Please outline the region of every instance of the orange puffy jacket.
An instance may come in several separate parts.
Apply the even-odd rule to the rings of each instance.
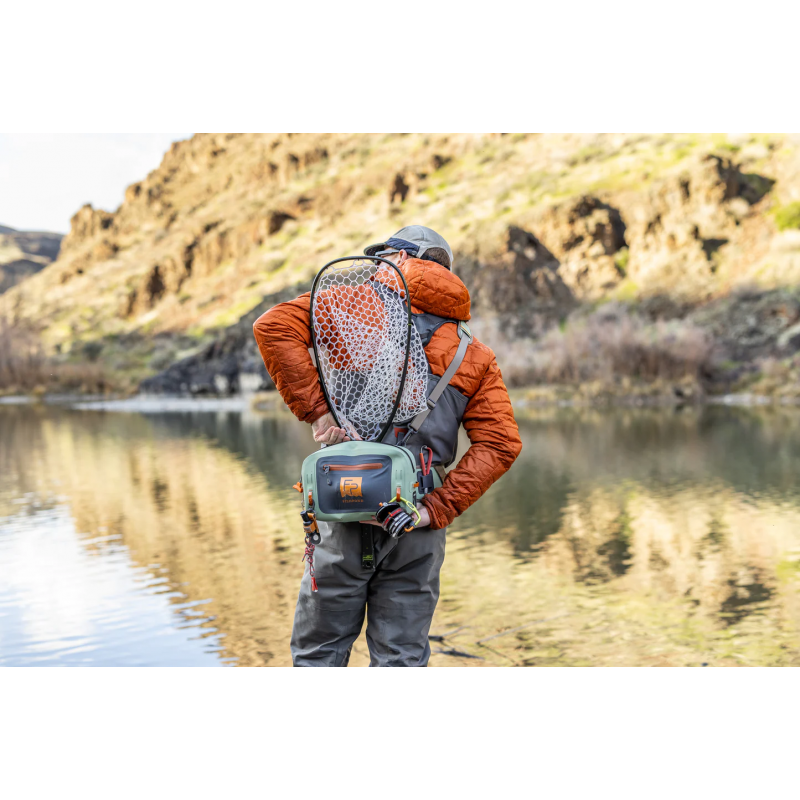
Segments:
[[[520,452],[522,446],[509,397],[493,352],[475,338],[450,384],[469,399],[461,421],[472,443],[455,468],[448,473],[443,485],[423,498],[434,528],[445,528],[471,505],[501,476],[508,470]],[[266,367],[288,407],[302,421],[311,423],[329,411],[309,350],[312,345],[310,326],[310,292],[292,301],[275,306],[260,317],[254,324],[254,334]],[[467,288],[455,274],[433,262],[410,258],[402,267],[409,290],[412,312],[424,312],[461,321],[470,320],[470,298]],[[441,377],[455,354],[459,341],[455,325],[444,325],[435,332],[425,350],[431,373]]]

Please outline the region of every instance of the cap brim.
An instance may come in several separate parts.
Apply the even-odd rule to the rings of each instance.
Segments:
[[[363,251],[366,256],[373,256],[379,251],[387,248],[387,244],[384,242],[374,244],[367,247]]]

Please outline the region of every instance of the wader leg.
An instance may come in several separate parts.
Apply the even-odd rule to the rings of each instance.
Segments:
[[[361,526],[357,523],[320,523],[321,544],[315,548],[314,563],[319,592],[311,592],[310,577],[307,566],[302,579],[295,615],[291,643],[291,651],[294,666],[322,667],[347,666],[352,645],[360,633],[364,618],[368,582],[375,572],[362,569],[361,550]]]
[[[445,553],[446,529],[437,530],[423,529],[409,533],[397,541],[393,539],[376,527],[377,569],[368,586],[366,636],[371,658],[370,667],[426,666],[430,656],[428,634],[439,595],[440,582],[439,576]]]

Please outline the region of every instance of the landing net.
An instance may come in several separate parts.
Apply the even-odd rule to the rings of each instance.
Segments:
[[[408,363],[406,378],[398,408],[394,418],[395,422],[410,420],[425,407],[428,366],[419,332],[412,324],[410,342],[407,350],[409,316],[404,285],[396,268],[385,263],[359,259],[330,265],[317,277],[312,299],[312,319],[318,368],[333,411],[340,424],[353,439],[376,440],[391,416],[401,384],[404,360]]]

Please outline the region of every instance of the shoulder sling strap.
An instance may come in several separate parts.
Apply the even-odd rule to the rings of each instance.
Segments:
[[[435,386],[427,400],[427,406],[408,423],[409,430],[417,433],[423,424],[454,376],[463,361],[468,347],[473,339],[470,329],[465,322],[459,322],[458,327],[459,343],[457,351],[448,367]]]

